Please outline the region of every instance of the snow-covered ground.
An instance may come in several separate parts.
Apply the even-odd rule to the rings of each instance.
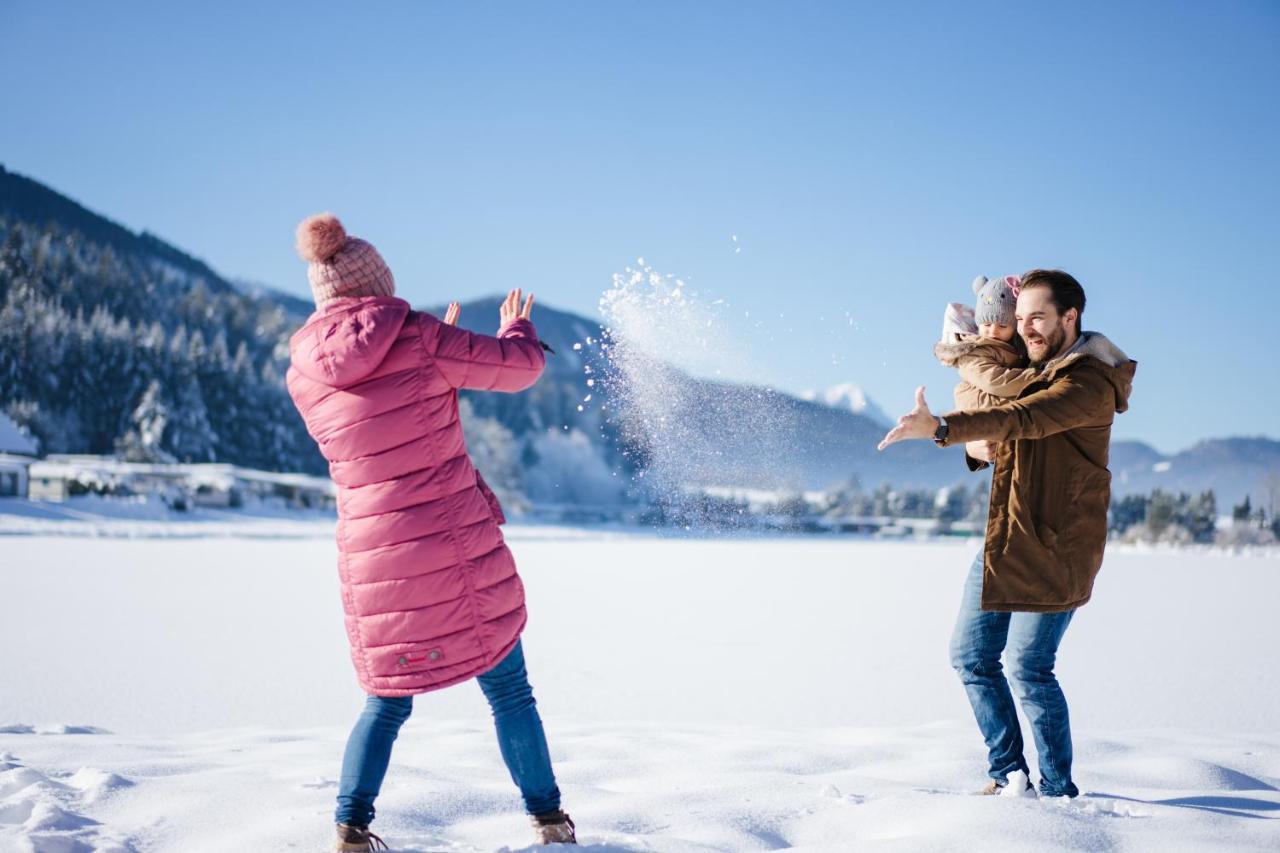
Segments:
[[[1072,706],[1081,797],[1072,802],[972,797],[985,780],[984,749],[946,652],[962,579],[977,543],[887,543],[829,538],[720,541],[515,525],[507,533],[527,584],[531,615],[525,650],[565,800],[590,851],[812,850],[1280,850],[1280,619],[1280,559],[1115,550],[1064,642],[1059,671]],[[170,539],[84,535],[83,520],[9,522],[11,534],[0,541],[0,851],[326,850],[342,746],[361,705],[342,634],[330,522],[319,517],[237,530],[235,520]],[[399,850],[481,851],[524,848],[529,838],[477,687],[465,685],[419,698],[399,741],[374,828]]]

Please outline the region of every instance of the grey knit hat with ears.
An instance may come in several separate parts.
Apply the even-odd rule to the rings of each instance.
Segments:
[[[1015,326],[1016,302],[1021,280],[1016,276],[1008,276],[989,280],[983,276],[979,276],[974,279],[972,287],[977,297],[975,309],[975,320],[977,324],[995,324],[1009,326]]]

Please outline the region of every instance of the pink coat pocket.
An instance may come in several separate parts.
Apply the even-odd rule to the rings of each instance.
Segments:
[[[476,474],[477,486],[484,497],[493,515],[495,522],[500,525],[505,524],[506,520],[504,512],[496,495],[488,485],[477,469]]]

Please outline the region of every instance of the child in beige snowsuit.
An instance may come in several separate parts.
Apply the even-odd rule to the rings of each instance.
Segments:
[[[934,346],[934,354],[943,365],[958,368],[961,379],[954,392],[956,408],[962,410],[987,409],[1002,405],[1016,397],[1037,377],[1037,371],[1028,367],[1025,351],[1016,336],[1015,310],[1019,279],[1013,276],[990,280],[980,275],[972,284],[978,302],[974,310],[956,302],[949,305],[944,320],[943,339]]]

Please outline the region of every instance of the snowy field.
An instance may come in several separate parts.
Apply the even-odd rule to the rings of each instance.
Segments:
[[[529,591],[526,654],[566,802],[588,851],[873,850],[1280,850],[1280,558],[1115,550],[1062,645],[1059,672],[1072,706],[1081,797],[1071,802],[973,797],[985,780],[984,748],[946,654],[961,584],[977,543],[886,543],[826,538],[717,541],[515,525],[507,531]],[[341,627],[331,526],[324,518],[246,527],[232,518],[180,531],[148,518],[95,527],[84,520],[1,516],[0,552],[0,851],[327,850],[342,745],[361,705]],[[504,772],[480,691],[470,684],[419,698],[397,745],[375,828],[398,851],[523,850],[530,840],[515,791]]]

